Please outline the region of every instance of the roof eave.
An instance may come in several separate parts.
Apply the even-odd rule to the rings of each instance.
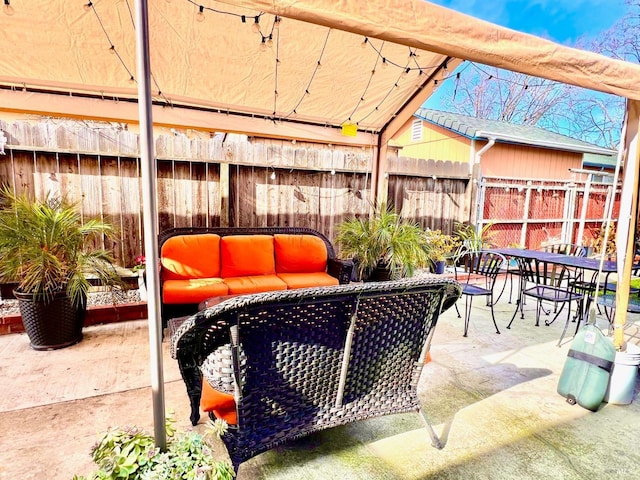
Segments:
[[[544,140],[528,141],[522,138],[499,133],[480,131],[476,131],[472,139],[477,140],[486,140],[493,139],[498,142],[512,143],[526,145],[548,148],[558,150],[582,153],[591,153],[605,155],[615,155],[617,151],[601,147],[584,145],[584,146],[548,140]]]

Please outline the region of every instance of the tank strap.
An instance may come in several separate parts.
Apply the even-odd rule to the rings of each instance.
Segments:
[[[608,372],[611,372],[613,367],[613,362],[590,354],[571,349],[568,351],[568,356],[576,359],[585,361],[605,370]]]

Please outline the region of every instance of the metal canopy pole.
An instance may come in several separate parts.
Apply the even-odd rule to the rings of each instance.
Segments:
[[[162,452],[166,450],[166,428],[162,349],[162,326],[159,310],[160,301],[158,272],[155,266],[158,255],[156,218],[158,213],[154,194],[156,173],[153,151],[153,125],[151,107],[148,10],[147,0],[136,0],[136,40],[138,87],[138,96],[143,204],[144,245],[149,267],[146,270],[148,286],[148,312],[152,398],[153,408],[155,442]]]
[[[639,147],[640,101],[627,100],[627,115],[620,150],[626,149],[626,160],[624,166],[623,184],[620,203],[620,210],[616,241],[617,249],[618,279],[618,287],[616,291],[616,307],[614,321],[614,344],[619,352],[627,349],[624,337],[624,328],[626,320],[631,272],[635,251],[635,235],[637,228],[637,215],[640,151]]]

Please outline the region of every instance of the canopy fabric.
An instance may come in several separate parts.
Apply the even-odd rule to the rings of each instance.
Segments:
[[[640,66],[567,47],[498,26],[419,0],[378,0],[359,2],[316,0],[197,0],[149,1],[150,62],[155,105],[172,106],[157,116],[165,124],[189,123],[189,127],[198,127],[195,121],[185,119],[185,110],[235,114],[229,130],[246,130],[248,134],[275,133],[273,125],[293,123],[326,127],[357,124],[359,130],[377,134],[400,124],[416,111],[436,87],[452,76],[453,67],[465,59],[640,100]],[[37,101],[23,92],[57,92],[100,99],[84,109],[87,115],[96,118],[133,120],[122,100],[136,99],[135,38],[132,0],[95,0],[85,9],[86,1],[32,0],[13,3],[14,15],[0,14],[0,38],[8,54],[0,56],[0,87],[4,88],[0,109],[50,114],[71,112],[60,106],[60,98],[40,94]],[[269,35],[274,46],[261,48],[263,38],[269,44]],[[260,33],[253,30],[256,16],[259,20]],[[215,126],[225,127],[223,118]],[[276,15],[282,20],[274,27]],[[267,119],[256,124],[255,118]]]

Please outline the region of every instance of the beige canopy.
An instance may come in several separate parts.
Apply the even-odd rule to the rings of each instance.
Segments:
[[[158,254],[152,220],[154,212],[151,135],[147,123],[170,126],[333,143],[374,145],[377,153],[372,180],[382,194],[387,142],[443,81],[454,81],[452,71],[461,61],[468,60],[630,98],[624,148],[628,174],[637,175],[625,183],[637,194],[638,128],[640,113],[640,66],[570,48],[504,28],[419,0],[369,0],[365,1],[307,0],[157,0],[147,1],[135,0],[37,0],[21,1],[11,0],[0,15],[0,110],[141,123],[145,215],[145,249],[151,259]],[[154,270],[149,269],[152,364],[157,370],[151,386],[155,393],[162,390],[161,343],[158,309],[159,290]],[[154,407],[157,444],[164,446],[164,401],[156,397]],[[620,218],[621,223],[635,225],[637,195],[631,195]],[[627,298],[619,298],[617,314],[624,315]],[[616,317],[618,341],[622,336],[623,318]],[[633,242],[625,240],[626,250],[618,255],[632,255]],[[630,278],[630,263],[626,262],[623,277]],[[150,89],[155,104],[148,106]],[[136,70],[136,49],[141,60]]]
[[[325,0],[268,1],[159,0],[148,3],[154,120],[156,124],[345,143],[378,144],[375,134],[384,133],[387,138],[418,108],[439,84],[448,79],[461,58],[640,100],[640,66],[557,45],[552,42],[487,23],[420,0],[329,1]],[[5,52],[0,58],[0,108],[7,110],[137,122],[136,96],[136,41],[133,12],[134,0],[59,1],[55,0],[12,1],[13,15],[0,14],[0,38]],[[340,125],[357,124],[361,134],[355,137],[341,135]],[[254,29],[258,17],[259,33]]]

